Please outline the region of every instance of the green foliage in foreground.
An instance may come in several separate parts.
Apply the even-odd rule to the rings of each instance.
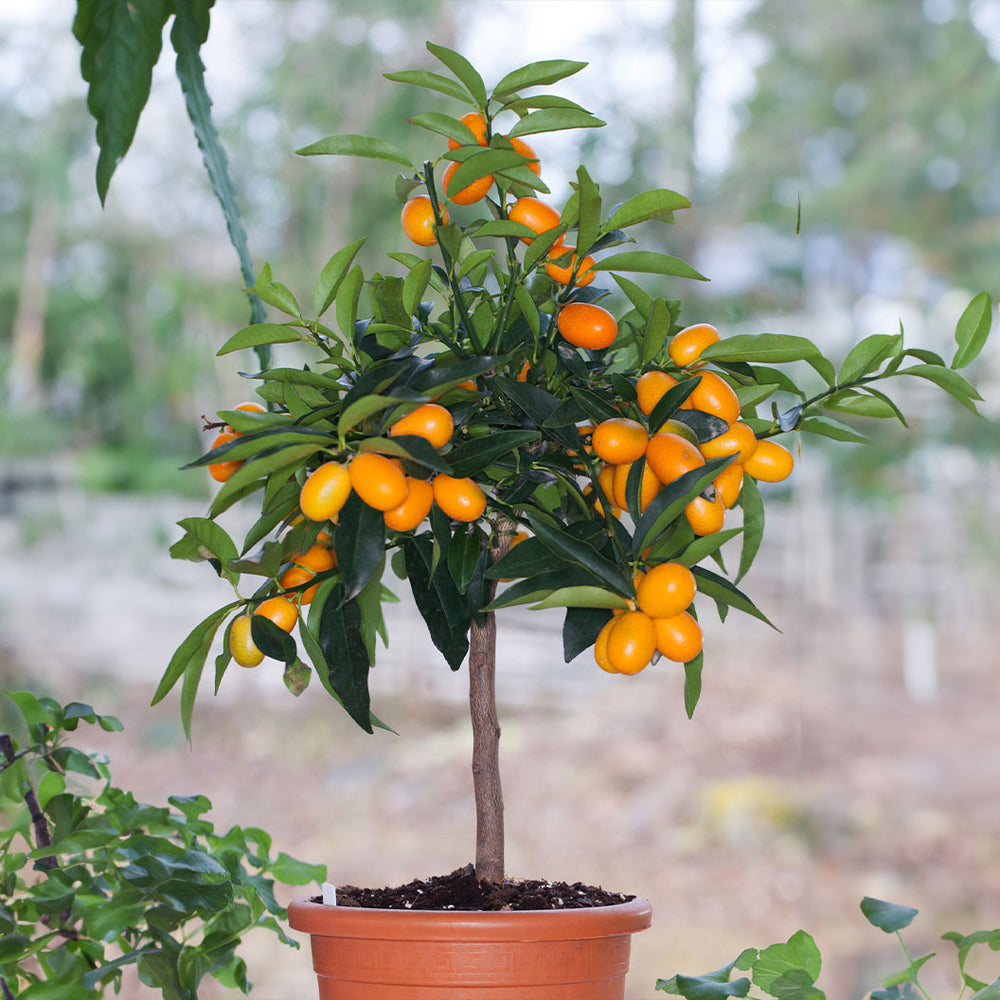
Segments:
[[[773,944],[763,949],[746,948],[733,962],[717,970],[698,976],[677,975],[657,982],[656,990],[688,1000],[716,1000],[727,997],[768,997],[777,1000],[825,1000],[825,994],[815,985],[821,969],[821,954],[813,938],[801,929],[785,942]],[[889,934],[896,934],[908,964],[905,968],[885,978],[880,987],[867,994],[871,1000],[903,1000],[920,996],[932,1000],[919,979],[921,968],[936,955],[932,953],[913,958],[899,931],[910,925],[918,910],[866,896],[860,904],[863,914],[872,925]],[[989,983],[978,979],[967,971],[968,956],[978,945],[987,945],[994,951],[1000,951],[1000,929],[963,934],[949,931],[942,938],[955,943],[962,988],[959,996],[965,1000],[1000,1000],[1000,977]],[[749,974],[733,978],[735,971]]]
[[[75,702],[65,706],[27,692],[4,692],[21,714],[23,735],[0,734],[0,847],[3,853],[0,893],[0,992],[20,1000],[89,1000],[121,986],[123,968],[134,964],[141,981],[169,1000],[195,1000],[200,982],[207,974],[245,995],[251,988],[245,963],[236,952],[245,934],[258,926],[274,932],[283,943],[298,947],[281,929],[284,910],[273,896],[275,881],[299,886],[326,878],[323,867],[304,864],[284,854],[271,855],[271,838],[261,829],[235,827],[222,834],[203,816],[212,806],[205,796],[171,797],[169,807],[146,805],[112,784],[108,759],[68,744],[68,737],[82,721],[112,732],[122,728],[118,720]]]

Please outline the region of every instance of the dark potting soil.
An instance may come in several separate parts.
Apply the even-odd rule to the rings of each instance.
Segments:
[[[447,875],[412,881],[405,885],[391,888],[373,889],[344,886],[337,886],[337,905],[353,907],[399,909],[474,911],[524,910],[550,910],[615,905],[632,900],[634,896],[610,891],[580,883],[550,882],[542,880],[506,880],[500,883],[476,880],[474,865],[470,864]]]

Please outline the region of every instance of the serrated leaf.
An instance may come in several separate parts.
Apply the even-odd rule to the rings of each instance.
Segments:
[[[627,251],[609,256],[597,262],[594,267],[594,271],[619,271],[636,272],[681,277],[704,281],[709,280],[689,264],[679,258],[656,252],[641,251]]]
[[[963,312],[956,326],[955,336],[957,348],[951,364],[951,369],[958,369],[967,366],[978,356],[986,342],[991,328],[993,303],[988,292],[984,291],[975,296]]]
[[[161,50],[163,29],[174,7],[168,0],[151,0],[141,5],[128,4],[113,0],[78,0],[76,15],[73,22],[73,34],[83,47],[80,64],[83,78],[88,85],[87,106],[96,123],[96,136],[99,149],[96,177],[98,192],[103,205],[112,175],[131,145],[140,116],[149,95],[153,68],[157,63]]]
[[[227,340],[217,352],[218,357],[238,350],[279,343],[291,343],[306,339],[305,335],[301,330],[287,324],[257,323],[243,328]]]
[[[894,933],[908,926],[918,913],[917,909],[866,896],[861,902],[860,907],[869,923],[887,933]]]
[[[409,157],[392,144],[377,138],[353,134],[340,134],[326,137],[296,151],[298,155],[344,155],[388,161],[405,167],[412,172],[416,171]]]
[[[678,193],[668,189],[654,189],[637,194],[615,208],[605,225],[606,230],[623,229],[641,222],[665,218],[672,222],[672,215],[674,211],[690,207],[691,203],[689,199]]]
[[[552,84],[577,73],[587,66],[587,62],[553,59],[533,62],[512,71],[502,78],[494,89],[494,95],[504,95],[517,92],[530,87]]]

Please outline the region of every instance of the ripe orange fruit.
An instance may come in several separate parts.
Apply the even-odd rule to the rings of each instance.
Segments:
[[[639,609],[654,618],[667,618],[679,614],[689,607],[694,598],[696,590],[695,577],[689,568],[677,562],[666,562],[658,565],[647,571],[637,588],[637,601]]]
[[[656,649],[666,658],[675,662],[686,663],[695,657],[703,648],[703,635],[697,620],[687,612],[682,612],[677,615],[654,619],[654,626],[656,641]]]
[[[347,468],[352,488],[365,503],[380,511],[392,510],[402,504],[406,497],[407,487],[406,475],[399,466],[385,456],[372,452],[363,452],[353,458]]]
[[[279,580],[282,589],[288,591],[303,584],[308,583],[315,575],[313,571],[294,565],[283,573]],[[291,599],[302,605],[306,605],[312,602],[318,589],[319,585],[317,584],[294,593]]]
[[[694,533],[699,536],[703,536],[716,533],[723,528],[726,507],[721,496],[717,495],[714,501],[710,501],[699,495],[685,507],[685,515]]]
[[[653,620],[642,611],[628,611],[613,619],[614,624],[608,635],[606,655],[609,662],[618,672],[631,675],[636,674],[647,666],[656,650],[656,634]]]
[[[560,221],[560,214],[553,208],[539,199],[531,196],[525,196],[518,199],[508,211],[508,218],[512,221],[525,225],[538,235],[557,227]],[[533,241],[531,237],[521,237],[521,241],[527,244]],[[562,243],[563,237],[559,237],[556,246]]]
[[[668,354],[675,364],[681,367],[686,367],[697,361],[706,347],[720,339],[719,331],[715,327],[708,324],[696,324],[679,331],[672,339],[668,347]]]
[[[345,504],[351,492],[351,482],[347,468],[337,462],[331,461],[325,463],[312,472],[305,482],[300,492],[299,506],[305,516],[314,521],[325,521],[335,516]]]
[[[733,462],[719,473],[713,481],[717,496],[721,496],[724,505],[727,510],[734,506],[741,492],[744,473],[743,466],[737,462]]]
[[[647,463],[644,463],[640,487],[639,506],[642,512],[660,491],[662,484]],[[634,463],[614,465],[613,492],[614,504],[623,509],[627,508],[626,493],[627,478]]]
[[[677,434],[670,432],[659,432],[650,439],[646,452],[646,458],[654,473],[663,485],[671,483],[686,473],[704,465],[705,461],[699,450],[689,441]]]
[[[285,632],[290,632],[298,618],[298,609],[290,600],[282,596],[275,596],[265,600],[255,609],[254,614],[263,616],[270,620]]]
[[[701,444],[699,450],[706,460],[723,457],[735,456],[734,462],[738,464],[744,462],[753,452],[757,445],[757,439],[752,429],[745,422],[737,421],[731,423],[728,430],[714,438]]]
[[[386,526],[395,531],[408,531],[417,527],[427,516],[430,511],[434,498],[433,487],[429,481],[411,477],[407,477],[408,492],[403,503],[394,509],[385,511],[383,516]]]
[[[597,350],[609,347],[617,337],[618,325],[613,315],[607,310],[600,306],[588,303],[574,302],[563,307],[559,312],[557,319],[557,329],[564,339],[575,346],[587,349]]]
[[[484,117],[477,112],[468,112],[459,119],[473,134],[476,140],[480,146],[487,146],[487,125]],[[452,139],[448,139],[448,148],[451,150],[458,148],[462,144]]]
[[[454,162],[446,168],[443,177],[443,189],[447,196],[453,203],[464,206],[473,204],[483,199],[488,193],[493,184],[493,174],[488,174],[474,181],[470,184],[454,192],[451,191],[451,180],[460,165],[458,162]]]
[[[749,458],[744,461],[743,466],[745,474],[762,481],[774,483],[782,481],[790,475],[794,465],[794,459],[792,453],[785,447],[769,439],[759,440],[755,449]]]
[[[432,484],[434,501],[445,514],[454,520],[465,522],[476,521],[486,509],[487,497],[475,481],[470,478],[458,478],[439,473],[435,477]]]
[[[611,665],[607,652],[608,642],[608,638],[613,627],[617,621],[617,615],[608,620],[599,633],[595,642],[594,649],[595,660],[598,666],[603,670],[609,673],[618,673],[617,669]]]
[[[231,409],[249,412],[266,412],[266,408],[256,401],[242,402],[236,406]],[[227,424],[224,428],[224,432],[234,434],[240,437],[240,432],[235,431],[234,428]]]
[[[643,374],[637,381],[636,386],[639,408],[644,415],[650,414],[663,396],[672,388],[678,384],[678,380],[665,372],[653,370]]]
[[[578,288],[591,284],[597,274],[593,271],[596,261],[590,254],[586,256],[578,263],[575,248],[558,244],[550,249],[547,255],[549,259],[544,267],[547,274],[559,284],[568,285],[572,280]],[[568,258],[568,262],[557,263],[563,257]]]
[[[534,149],[526,142],[517,137],[511,137],[507,136],[508,140],[515,151],[526,157],[531,161],[524,165],[539,177],[541,172],[541,167]]]
[[[235,618],[230,626],[229,637],[229,650],[234,660],[242,667],[250,668],[258,665],[264,660],[264,654],[253,642],[251,632],[252,615],[244,614]]]
[[[435,222],[432,204],[429,197],[425,195],[419,195],[406,202],[401,213],[401,224],[404,234],[414,243],[421,246],[431,246],[435,244],[436,240],[434,232]],[[447,224],[449,220],[446,208],[439,206],[442,223]]]
[[[641,457],[645,453],[648,440],[648,433],[640,423],[629,418],[619,417],[603,421],[594,429],[591,441],[595,454],[604,461],[616,465],[632,462]]]
[[[588,483],[583,488],[582,493],[584,497],[589,497],[594,494],[593,505],[597,515],[603,517],[605,512],[604,504],[595,493],[592,484]],[[620,519],[622,511],[615,504],[609,492],[608,499],[610,506],[610,514],[615,517]],[[607,467],[614,470],[612,465]]]
[[[213,479],[219,482],[225,482],[244,463],[240,460],[212,462],[208,467],[209,473]],[[237,434],[224,432],[219,434],[213,442],[211,448],[213,450],[237,438]]]
[[[390,436],[412,435],[424,438],[436,449],[443,447],[451,438],[454,428],[454,420],[448,409],[436,403],[427,403],[420,406],[393,423],[389,431]]]
[[[614,475],[617,467],[612,464],[605,464],[601,468],[598,474],[598,482],[608,500],[614,502]]]
[[[526,382],[530,368],[530,361],[525,360],[516,380],[520,382]]]
[[[732,424],[740,418],[740,403],[735,391],[723,378],[713,372],[703,372],[698,377],[698,384],[682,405],[681,409],[692,409],[718,416]]]

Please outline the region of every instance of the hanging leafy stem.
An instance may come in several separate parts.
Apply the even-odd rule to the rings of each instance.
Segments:
[[[175,653],[154,696],[158,702],[180,682],[182,716],[188,733],[205,662],[221,629],[223,646],[214,663],[217,688],[232,661],[249,668],[268,658],[284,663],[286,683],[298,695],[315,671],[322,685],[367,732],[386,725],[372,711],[367,681],[379,638],[387,642],[382,606],[393,594],[381,583],[387,566],[409,586],[433,642],[453,670],[470,655],[474,703],[486,706],[473,725],[491,756],[474,764],[475,780],[491,782],[492,815],[478,818],[502,836],[493,685],[493,615],[513,605],[564,609],[563,644],[568,660],[593,647],[596,664],[612,674],[634,674],[661,660],[684,670],[684,711],[693,714],[703,685],[702,604],[769,621],[737,584],[751,567],[763,539],[766,491],[792,473],[794,454],[774,438],[814,434],[851,443],[866,439],[845,417],[904,417],[885,387],[901,375],[930,380],[974,412],[978,392],[958,371],[976,358],[989,332],[992,301],[977,295],[959,322],[951,367],[933,352],[905,347],[902,334],[875,334],[856,344],[838,369],[805,337],[770,334],[724,336],[707,322],[681,323],[682,303],[666,294],[674,279],[705,280],[689,263],[663,252],[638,248],[635,226],[669,225],[689,201],[670,189],[644,191],[608,209],[598,185],[581,165],[561,210],[549,204],[539,156],[522,137],[604,124],[585,109],[543,89],[583,69],[583,63],[550,59],[513,70],[490,91],[474,67],[457,52],[428,42],[443,71],[405,70],[387,78],[445,96],[460,107],[417,115],[411,124],[444,139],[436,159],[417,158],[375,137],[337,134],[311,143],[300,154],[365,157],[405,171],[393,181],[404,233],[423,253],[390,251],[402,273],[365,275],[355,260],[361,240],[334,252],[314,284],[312,317],[266,265],[253,285],[257,295],[288,319],[279,323],[254,323],[234,334],[219,353],[278,343],[301,343],[315,349],[316,364],[263,370],[255,376],[264,406],[219,411],[221,436],[196,462],[222,483],[205,518],[185,519],[173,556],[209,563],[235,586],[235,600],[200,623]],[[217,523],[218,514],[253,497],[260,514],[240,544]],[[502,876],[502,848],[478,858],[481,877]],[[730,580],[723,553],[738,550],[738,571]]]

